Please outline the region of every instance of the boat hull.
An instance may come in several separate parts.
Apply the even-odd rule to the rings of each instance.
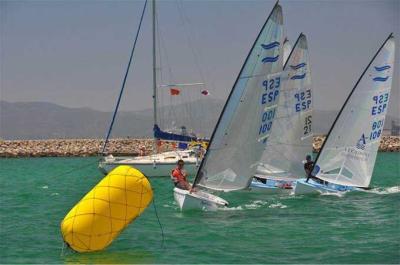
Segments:
[[[99,169],[103,174],[107,174],[116,167],[122,165],[128,165],[133,167],[139,170],[147,177],[169,177],[171,173],[171,170],[175,167],[178,160],[181,159],[185,162],[185,169],[188,175],[196,175],[198,167],[200,163],[199,159],[192,155],[192,152],[188,151],[183,151],[169,152],[161,153],[149,156],[135,157],[116,157],[110,156],[106,157],[99,162]]]
[[[299,179],[296,184],[294,191],[295,196],[296,195],[309,194],[326,194],[339,193],[343,193],[351,191],[360,191],[361,189],[354,187],[350,186],[346,186],[329,183],[325,184],[323,183],[319,183],[311,179],[307,182],[307,180],[305,179]]]
[[[187,190],[183,190],[178,188],[174,188],[174,198],[176,202],[182,211],[187,210],[207,210],[214,211],[218,209],[218,208],[222,208],[228,206],[228,202],[221,198],[217,196],[201,191],[190,192]]]
[[[137,163],[133,162],[129,163],[130,162],[110,163],[104,163],[100,162],[99,167],[100,171],[104,174],[107,174],[116,167],[122,165],[128,165],[133,167],[137,169],[143,173],[147,177],[169,177],[173,168],[176,167],[176,162],[170,163]],[[193,175],[192,176],[196,174],[198,168],[198,164],[194,162],[185,162],[185,169],[189,175]]]
[[[293,191],[293,187],[295,186],[296,181],[289,181],[270,179],[264,179],[267,181],[264,183],[253,179],[249,187],[249,190],[253,192],[258,192],[268,194],[289,194]]]

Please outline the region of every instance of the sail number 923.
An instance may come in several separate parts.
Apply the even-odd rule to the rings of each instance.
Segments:
[[[296,98],[295,105],[295,111],[298,112],[307,110],[311,107],[312,99],[311,100],[312,96],[311,89],[306,89],[308,90],[304,91],[294,94],[295,100]]]
[[[389,92],[378,95],[373,96],[372,101],[373,99],[373,105],[371,110],[371,114],[372,116],[381,114],[385,112],[386,111],[389,99]]]
[[[268,103],[274,102],[277,98],[279,94],[279,90],[280,84],[281,82],[280,77],[278,77],[269,79],[263,81],[262,84],[265,90],[265,93],[262,94],[261,99],[261,104],[264,105]]]

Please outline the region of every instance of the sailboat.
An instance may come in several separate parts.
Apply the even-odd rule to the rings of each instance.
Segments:
[[[317,156],[311,175],[306,179],[298,179],[295,189],[295,194],[318,193],[337,193],[356,190],[361,191],[369,187],[383,130],[384,123],[388,107],[391,88],[395,55],[395,39],[391,33],[374,56],[351,91],[329,131],[320,151]]]
[[[115,157],[112,155],[105,156],[99,163],[99,169],[105,174],[106,174],[119,165],[129,165],[135,167],[148,177],[156,177],[169,176],[172,168],[176,165],[177,161],[181,159],[185,161],[185,168],[188,174],[192,175],[196,174],[199,165],[201,160],[201,153],[197,148],[207,140],[205,139],[201,139],[195,136],[185,133],[186,129],[182,130],[182,133],[163,131],[160,127],[158,123],[159,120],[157,116],[158,104],[158,93],[157,91],[159,87],[168,87],[202,85],[204,83],[192,83],[168,85],[164,85],[158,86],[157,82],[156,33],[156,1],[152,0],[152,41],[153,45],[152,49],[153,77],[153,119],[154,123],[153,134],[153,152],[151,155],[131,157]],[[198,143],[195,149],[185,149],[159,153],[156,149],[161,140],[171,142],[182,143],[186,147],[190,143]],[[146,1],[143,13],[145,11],[147,0]],[[107,144],[107,138],[105,145]]]
[[[244,189],[248,187],[255,172],[261,156],[269,139],[270,133],[274,119],[281,85],[283,58],[283,41],[284,41],[282,8],[277,2],[267,19],[252,47],[245,61],[230,93],[211,137],[207,151],[200,165],[191,191],[174,188],[174,194],[175,200],[181,209],[213,209],[226,206],[226,201],[209,193],[213,191],[220,192],[229,192]]]
[[[250,190],[270,193],[281,192],[291,192],[295,184],[296,180],[304,176],[304,166],[302,162],[307,154],[312,155],[312,111],[313,107],[310,68],[307,40],[305,35],[301,33],[298,38],[282,70],[287,73],[288,78],[283,83],[278,103],[277,113],[268,143],[263,154],[255,176],[250,186]]]

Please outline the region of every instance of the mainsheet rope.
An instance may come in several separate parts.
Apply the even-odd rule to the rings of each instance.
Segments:
[[[123,81],[118,98],[116,106],[114,110],[111,122],[107,134],[102,150],[103,155],[104,154],[108,141],[112,131],[113,126],[115,121],[116,115],[118,112],[119,107],[120,103],[122,97],[126,82],[130,67],[133,57],[136,45],[140,31],[145,12],[147,4],[147,0],[145,0],[144,6],[142,12],[140,20],[136,34],[134,41],[128,64]]]

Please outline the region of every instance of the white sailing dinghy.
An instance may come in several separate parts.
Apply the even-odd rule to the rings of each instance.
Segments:
[[[106,174],[116,167],[122,165],[129,165],[135,167],[148,177],[165,177],[170,175],[172,168],[176,166],[177,161],[181,159],[185,161],[185,168],[188,174],[195,175],[200,164],[201,158],[200,153],[192,149],[170,151],[161,153],[157,152],[157,145],[160,140],[178,143],[185,143],[194,142],[203,141],[203,139],[199,139],[195,136],[184,133],[180,133],[161,130],[159,126],[160,119],[157,117],[158,109],[158,88],[163,87],[164,91],[166,88],[179,86],[180,87],[195,86],[204,85],[204,83],[192,83],[157,86],[156,37],[156,28],[157,24],[156,11],[156,0],[152,0],[152,38],[153,52],[152,56],[153,70],[153,118],[154,122],[153,135],[154,142],[153,147],[153,153],[149,155],[133,157],[125,157],[127,156],[117,157],[110,155],[106,156],[100,161],[98,166],[101,172]],[[105,145],[107,144],[107,138]],[[104,153],[105,146],[103,150]]]
[[[283,84],[278,101],[277,113],[268,143],[260,161],[256,174],[250,186],[250,190],[255,191],[260,191],[268,193],[283,192],[291,192],[295,184],[295,181],[305,175],[303,160],[306,156],[312,154],[312,111],[313,107],[311,81],[308,46],[305,34],[300,34],[284,66],[283,71],[287,73],[287,78],[283,80]]]
[[[175,188],[174,195],[176,201],[181,209],[213,209],[227,205],[226,201],[205,191],[221,191],[228,192],[248,188],[269,137],[276,110],[279,92],[281,85],[283,29],[282,7],[276,3],[253,45],[245,61],[227,100],[212,135],[208,149],[201,163],[192,187],[197,190],[191,192]]]
[[[378,149],[383,129],[385,117],[388,107],[392,81],[395,53],[395,40],[391,33],[374,56],[350,93],[333,124],[317,157],[312,174],[315,178],[304,179],[298,180],[295,189],[295,194],[316,193],[337,193],[368,188],[371,180]]]

